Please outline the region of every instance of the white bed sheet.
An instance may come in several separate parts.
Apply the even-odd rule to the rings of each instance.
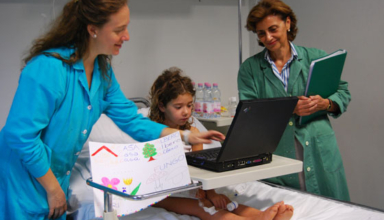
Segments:
[[[376,220],[380,220],[384,219],[384,213],[375,210],[324,198],[293,190],[279,188],[268,185],[261,182],[255,181],[222,188],[215,190],[219,193],[231,194],[237,192],[240,194],[234,197],[233,199],[242,204],[247,205],[262,210],[264,210],[276,202],[283,201],[288,204],[290,204],[295,208],[292,220]],[[199,218],[185,215],[181,215],[158,208],[150,207],[142,211],[129,216],[119,217],[120,220],[142,220],[146,219],[151,220],[196,220]],[[79,211],[78,219],[93,219],[93,203],[85,203],[83,207]]]

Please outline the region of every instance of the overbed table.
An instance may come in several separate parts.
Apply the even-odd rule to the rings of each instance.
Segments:
[[[301,172],[303,165],[302,161],[292,159],[276,155],[272,155],[272,162],[267,164],[230,171],[222,172],[215,172],[191,166],[189,166],[189,170],[191,179],[202,183],[202,189],[207,190],[227,186],[236,184],[258,180],[295,173]]]

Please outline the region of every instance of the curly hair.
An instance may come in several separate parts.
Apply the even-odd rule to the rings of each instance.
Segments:
[[[89,34],[86,27],[91,24],[100,28],[109,21],[111,15],[116,13],[124,6],[128,4],[128,0],[70,0],[64,7],[62,12],[56,20],[52,23],[49,31],[38,39],[34,40],[32,47],[31,47],[27,56],[23,60],[25,64],[34,57],[40,54],[45,54],[59,59],[68,64],[73,64],[82,59],[89,45]],[[99,65],[104,79],[110,79],[107,69],[110,65],[112,57],[107,55],[99,55],[98,58]],[[54,53],[47,53],[43,51],[53,48],[58,48],[61,47],[75,48],[76,52],[68,59],[65,59],[58,54]]]
[[[298,32],[296,15],[290,7],[280,0],[261,0],[258,4],[253,7],[249,13],[246,26],[247,30],[256,33],[256,25],[266,17],[270,15],[278,15],[284,21],[289,17],[291,21],[290,31],[286,33],[289,41],[293,41],[295,38]],[[259,45],[264,47],[263,43],[259,41]]]
[[[171,100],[175,99],[180,95],[189,94],[194,98],[195,91],[190,78],[186,76],[182,76],[183,72],[182,70],[176,67],[171,67],[171,68],[164,70],[160,76],[156,79],[151,88],[150,92],[151,108],[150,106],[149,118],[153,121],[160,123],[164,123],[165,119],[165,115],[159,108],[160,103],[165,107]],[[189,130],[193,121],[188,121],[184,126],[180,127],[180,130]]]

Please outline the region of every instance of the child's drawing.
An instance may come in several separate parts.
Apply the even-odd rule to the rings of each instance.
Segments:
[[[116,185],[120,183],[120,180],[116,178],[112,178],[110,181],[107,177],[103,177],[101,180],[104,186],[108,187],[109,188],[113,188],[111,189],[117,190],[117,189]]]
[[[157,154],[155,146],[148,143],[147,142],[144,146],[143,150],[143,154],[145,158],[150,158],[148,162],[156,159],[152,158]]]
[[[126,178],[128,179],[123,179],[124,184],[128,186],[130,186],[132,184],[133,178]],[[123,187],[123,192],[125,192],[126,194],[127,190],[126,192],[126,187]],[[130,189],[129,190],[130,192]]]
[[[118,157],[118,155],[117,155],[107,147],[105,146],[103,146],[101,147],[92,154],[91,156],[95,156],[97,154],[102,150],[105,150],[116,157]]]
[[[190,177],[182,143],[179,132],[175,133],[153,141],[142,143],[113,144],[90,142],[91,167],[92,171],[92,178],[95,182],[126,194],[131,195],[142,195],[162,190],[170,189],[186,185],[190,183]],[[166,197],[162,196],[144,200],[138,200],[134,201],[114,195],[112,195],[113,206],[119,216],[133,213],[142,210]],[[95,208],[96,217],[101,217],[103,213],[104,196],[102,191],[94,188]]]

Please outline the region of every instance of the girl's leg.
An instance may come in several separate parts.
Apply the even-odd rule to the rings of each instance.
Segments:
[[[292,206],[286,205],[284,205],[284,202],[279,202],[265,210],[266,211],[261,211],[257,209],[247,206],[240,204],[239,204],[238,208],[231,212],[238,216],[247,217],[252,219],[263,220],[287,220],[291,218],[293,214],[293,210]],[[225,195],[226,202],[227,204],[231,202],[231,200],[226,196]],[[200,201],[205,201],[209,202],[209,200],[205,199],[200,199]],[[279,214],[279,218],[276,218],[277,214]],[[207,207],[211,207],[205,204],[204,206]],[[291,208],[284,208],[288,206]]]
[[[260,216],[262,215],[262,211],[259,210],[251,207],[240,204],[239,204],[238,208],[237,208],[231,212],[241,216]],[[278,208],[277,210],[276,208],[276,214],[277,212]]]
[[[257,216],[262,217],[262,213],[264,212],[257,209],[247,206],[240,204],[237,206],[239,207],[232,211],[232,212],[237,215],[247,217],[252,217]],[[276,207],[272,209],[271,208],[270,212],[275,213],[277,213],[277,211]],[[227,202],[227,204],[231,202],[232,201],[228,199],[230,198],[226,198]],[[271,214],[274,216],[277,214]]]
[[[288,220],[292,217],[293,213],[293,207],[289,205],[285,205],[284,202],[279,202],[270,207],[264,211],[261,211],[257,209],[243,205],[239,205],[239,207],[233,211],[233,213],[240,216],[249,217],[253,217],[257,216],[257,219],[264,220],[272,219],[275,220]]]
[[[254,216],[252,217],[243,217],[227,211],[225,210],[219,210],[213,215],[208,214],[210,213],[205,212],[203,208],[199,206],[199,201],[194,199],[169,197],[165,199],[154,205],[154,207],[164,208],[168,211],[174,212],[180,214],[184,214],[198,217],[202,220],[248,220],[255,219],[260,220]],[[272,220],[274,216],[273,217],[266,220]],[[277,213],[277,208],[276,211]]]
[[[282,202],[277,203],[270,207],[265,211],[261,211],[247,206],[241,205],[232,213],[225,210],[219,210],[213,215],[208,214],[210,213],[205,212],[203,208],[199,206],[199,201],[194,199],[169,197],[165,199],[154,205],[154,207],[165,208],[167,211],[171,211],[180,214],[184,214],[198,217],[202,220],[252,220],[250,219],[259,220],[287,220],[291,218],[293,214],[293,210],[292,206],[286,205]]]

